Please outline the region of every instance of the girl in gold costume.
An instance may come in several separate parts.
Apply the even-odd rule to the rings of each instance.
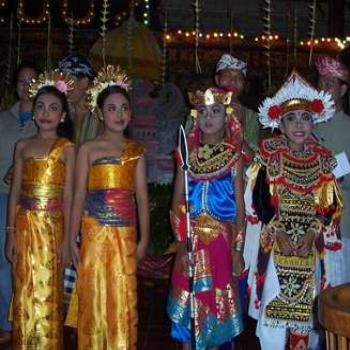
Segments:
[[[92,109],[98,107],[104,122],[104,132],[93,140],[87,142],[81,146],[78,154],[75,178],[75,190],[71,226],[71,246],[73,261],[78,269],[77,289],[78,301],[77,325],[78,329],[78,348],[82,350],[129,350],[136,349],[137,335],[137,320],[136,262],[145,255],[149,237],[149,213],[144,151],[142,146],[124,137],[124,132],[131,118],[130,101],[127,91],[128,87],[127,77],[117,67],[109,66],[98,73],[90,92],[90,102]],[[82,245],[79,252],[75,240],[81,226]],[[137,230],[136,207],[138,212],[140,240],[137,245]],[[74,297],[67,318],[71,318],[74,301]]]
[[[14,291],[11,316],[13,323],[13,349],[54,350],[63,348],[62,305],[62,282],[63,270],[69,250],[68,241],[69,215],[71,207],[74,166],[74,149],[69,139],[59,136],[69,121],[66,93],[71,83],[59,71],[41,75],[37,81],[31,84],[30,91],[33,96],[33,117],[38,127],[38,134],[34,137],[21,140],[16,144],[13,182],[9,201],[7,255],[13,266],[14,278]]]

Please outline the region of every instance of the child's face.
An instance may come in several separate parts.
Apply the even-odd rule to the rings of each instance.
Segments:
[[[213,135],[219,132],[224,128],[225,122],[225,117],[226,113],[225,110],[225,106],[221,104],[214,104],[209,106],[203,105],[199,106],[198,109],[199,127],[203,133],[209,135]]]
[[[131,110],[129,102],[126,97],[119,93],[113,93],[106,98],[103,105],[102,110],[105,126],[110,130],[116,132],[124,131],[128,125],[130,121],[131,117]]]
[[[63,112],[63,108],[60,99],[56,96],[50,93],[39,96],[35,104],[33,113],[36,122],[40,130],[45,131],[51,131],[56,130],[60,122],[64,122],[63,121],[65,117],[65,112]]]
[[[28,91],[29,84],[31,83],[32,79],[37,77],[36,73],[33,69],[29,68],[22,68],[18,75],[16,89],[18,96],[21,101],[29,101],[30,99]]]
[[[291,149],[296,151],[303,150],[305,142],[311,134],[312,129],[313,125],[312,117],[310,113],[303,110],[297,110],[286,113],[283,117],[281,121],[280,128],[281,132],[287,137],[289,141],[289,145]]]
[[[335,77],[327,76],[321,76],[319,79],[318,84],[318,88],[325,91],[329,92],[332,96],[333,99],[336,104],[340,102],[342,98],[345,94],[347,90],[347,86],[339,79]]]
[[[216,82],[218,86],[218,87],[228,89],[233,92],[238,96],[242,94],[244,88],[245,80],[244,76],[243,75],[239,70],[233,69],[223,69],[216,74]]]

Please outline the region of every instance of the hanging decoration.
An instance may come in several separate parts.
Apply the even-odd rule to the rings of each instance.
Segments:
[[[127,23],[127,68],[129,75],[131,75],[132,69],[132,64],[133,64],[132,60],[134,48],[133,38],[134,26],[135,19],[134,18],[134,14],[135,4],[133,0],[131,0],[130,5],[130,15],[129,19]]]
[[[68,36],[68,46],[70,56],[73,53],[74,49],[74,36],[75,32],[74,23],[75,23],[74,21],[73,12],[70,17],[68,22],[69,28],[68,26],[69,31]]]
[[[8,97],[8,90],[11,84],[12,60],[12,50],[13,30],[13,13],[12,11],[10,16],[9,33],[9,37],[8,52],[7,65],[6,70],[5,89],[5,97]]]
[[[73,18],[73,14],[70,16],[68,16],[69,7],[68,4],[68,0],[64,0],[63,2],[62,17],[65,22],[66,23],[70,26],[73,20],[73,22],[74,26],[86,25],[91,23],[95,16],[95,12],[94,9],[95,9],[94,0],[90,0],[87,11],[87,13],[84,17],[78,18]]]
[[[162,85],[164,85],[166,80],[167,59],[167,46],[168,20],[168,16],[167,7],[165,10],[164,21],[163,38],[162,57],[162,64],[161,81]]]
[[[42,13],[38,16],[26,16],[24,12],[24,2],[23,0],[19,0],[18,3],[17,12],[17,16],[18,20],[20,23],[31,24],[36,24],[38,25],[43,23],[47,21],[48,19],[49,11],[50,7],[49,2],[48,0],[44,0],[43,2]]]
[[[51,68],[51,28],[51,14],[49,10],[48,15],[47,33],[47,49],[46,66],[46,70],[50,70]]]
[[[311,5],[309,5],[310,14],[309,17],[310,22],[309,25],[309,34],[310,42],[309,61],[309,66],[311,66],[312,62],[313,51],[314,45],[315,28],[316,22],[316,0],[313,0]]]
[[[230,32],[233,32],[233,13],[232,6],[233,5],[229,4],[229,24]],[[229,53],[232,54],[232,45],[233,45],[232,41],[232,37],[230,35],[229,40]]]
[[[150,23],[150,2],[149,0],[145,0],[144,3],[145,11],[144,9],[143,16],[143,22],[145,25],[149,25]]]
[[[195,0],[195,1],[192,5],[194,6],[195,16],[195,69],[197,74],[201,74],[201,68],[198,54],[199,42],[199,37],[200,29],[199,31],[200,21],[200,10],[201,12],[199,0]]]
[[[21,30],[22,30],[21,26],[21,22],[19,21],[17,21],[17,57],[16,61],[17,67],[20,63],[21,59]]]
[[[293,11],[293,51],[294,65],[296,65],[297,59],[297,55],[298,37],[298,19],[296,6],[294,4]]]
[[[263,21],[264,33],[265,37],[270,38],[272,34],[271,33],[271,0],[264,0],[264,7],[263,11],[264,11]],[[268,89],[270,90],[272,86],[272,81],[271,60],[271,42],[272,41],[268,40],[262,45],[265,47],[266,51],[265,56],[266,54],[267,61],[268,83]]]
[[[106,38],[107,26],[109,10],[109,1],[107,0],[103,0],[101,16],[100,18],[101,22],[100,31],[99,33],[102,38],[102,51],[103,67],[106,68],[106,56],[105,52],[106,46]]]
[[[285,72],[286,77],[288,77],[290,61],[290,54],[291,38],[293,34],[292,32],[293,26],[293,16],[290,2],[289,1],[286,5],[286,14],[287,28],[286,47],[286,74]]]

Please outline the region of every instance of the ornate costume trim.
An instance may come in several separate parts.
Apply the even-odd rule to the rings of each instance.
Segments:
[[[308,143],[304,151],[294,153],[288,148],[287,141],[284,136],[276,138],[268,139],[262,142],[259,150],[262,164],[266,165],[268,174],[268,180],[270,184],[278,186],[284,186],[289,190],[297,193],[304,194],[310,193],[320,188],[324,184],[328,183],[334,180],[332,172],[335,162],[328,150],[314,142]],[[275,195],[277,192],[272,190],[270,194]]]
[[[191,177],[197,180],[207,180],[220,177],[226,174],[235,164],[240,159],[240,154],[234,147],[226,143],[222,143],[217,145],[204,145],[198,148],[198,151],[193,151],[190,155],[189,159],[190,167],[190,171],[189,173]]]

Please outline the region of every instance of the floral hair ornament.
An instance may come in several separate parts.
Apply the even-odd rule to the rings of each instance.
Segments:
[[[318,91],[314,88],[294,70],[287,80],[273,97],[265,99],[259,107],[259,120],[264,128],[278,128],[283,115],[291,111],[302,110],[309,112],[312,116],[313,121],[315,124],[325,122],[334,116],[335,110],[334,102],[330,94],[324,91]]]
[[[29,96],[32,98],[37,94],[40,89],[47,86],[51,86],[55,87],[59,92],[66,94],[73,89],[74,85],[74,81],[71,76],[60,71],[57,69],[50,71],[46,71],[40,74],[37,79],[33,78],[29,86]]]
[[[93,82],[93,86],[88,90],[89,102],[89,106],[92,111],[97,110],[97,100],[100,93],[105,89],[111,86],[118,86],[127,92],[130,90],[131,86],[129,79],[125,72],[118,66],[108,65],[106,68],[102,68],[98,73]]]

